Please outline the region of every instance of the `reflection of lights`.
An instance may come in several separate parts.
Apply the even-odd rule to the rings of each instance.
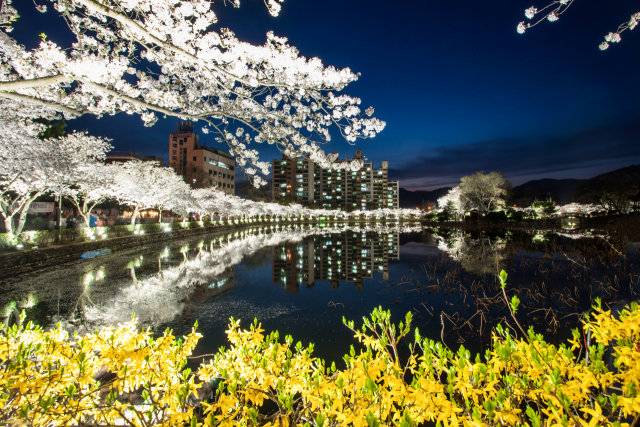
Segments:
[[[3,317],[7,317],[11,314],[12,314],[16,306],[16,302],[14,301],[12,301],[4,307],[3,313]]]
[[[93,282],[94,278],[93,274],[91,273],[87,273],[86,277],[85,275],[84,284],[85,286],[89,285]]]
[[[26,299],[21,302],[20,305],[23,308],[30,308],[36,305],[38,302],[37,298],[32,294],[29,294]]]

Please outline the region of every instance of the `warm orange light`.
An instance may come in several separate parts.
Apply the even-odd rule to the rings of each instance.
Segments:
[[[428,210],[431,210],[431,207],[429,205]]]

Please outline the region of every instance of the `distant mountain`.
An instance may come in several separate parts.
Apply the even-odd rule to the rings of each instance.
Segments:
[[[602,179],[613,179],[621,181],[640,181],[640,165],[633,165],[602,174],[588,180],[586,181],[596,181]]]
[[[453,187],[445,187],[430,191],[410,191],[403,188],[399,188],[399,203],[401,208],[414,208],[421,205],[423,201],[431,201],[436,202],[438,198],[443,196]]]
[[[634,165],[619,169],[599,175],[589,179],[546,179],[534,180],[513,188],[513,194],[514,198],[536,198],[540,200],[546,199],[550,197],[559,204],[565,204],[574,201],[577,195],[577,190],[591,187],[603,182],[624,183],[635,183],[640,184],[640,165]]]
[[[550,197],[559,204],[566,204],[571,202],[574,191],[578,185],[583,183],[587,180],[575,179],[541,179],[539,180],[533,180],[513,188],[513,197],[516,199],[524,197],[533,199],[544,200]]]

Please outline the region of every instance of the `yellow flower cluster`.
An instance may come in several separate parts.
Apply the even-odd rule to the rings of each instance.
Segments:
[[[167,330],[163,337],[154,340],[148,330],[139,332],[135,319],[129,323],[115,328],[105,328],[91,335],[69,337],[65,331],[59,328],[46,332],[31,323],[15,325],[0,336],[0,422],[14,420],[31,426],[116,425],[179,425],[192,422],[193,410],[189,400],[200,386],[185,365],[201,335],[194,331],[183,340],[177,340]]]
[[[313,357],[313,345],[305,347],[288,336],[282,341],[276,331],[266,335],[255,320],[247,331],[240,328],[240,322],[231,318],[228,334],[231,347],[222,350],[192,373],[185,365],[200,336],[196,331],[178,341],[168,332],[155,341],[147,330],[138,333],[135,322],[82,337],[69,337],[59,329],[47,332],[31,325],[11,327],[0,339],[0,421],[14,420],[36,426],[61,425],[109,425],[274,426],[335,427],[340,426],[371,427],[388,426],[412,427],[425,422],[434,422],[441,426],[589,426],[636,427],[640,416],[640,308],[634,303],[614,317],[597,304],[591,317],[584,320],[584,333],[576,329],[567,345],[553,346],[530,329],[524,336],[499,327],[493,332],[491,349],[475,358],[462,346],[455,354],[442,344],[422,337],[416,328],[409,350],[398,345],[411,331],[411,314],[397,326],[391,323],[390,312],[376,308],[360,329],[345,321],[363,347],[344,356],[342,369]],[[511,307],[517,310],[517,301],[511,300]],[[213,393],[203,393],[213,387]]]

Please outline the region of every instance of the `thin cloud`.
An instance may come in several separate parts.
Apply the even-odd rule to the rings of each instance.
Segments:
[[[415,160],[398,168],[390,168],[390,178],[400,180],[403,187],[415,188],[454,185],[459,182],[460,177],[482,171],[502,171],[507,177],[514,178],[529,176],[533,179],[540,178],[553,173],[566,172],[618,163],[623,160],[631,162],[640,158],[640,123],[629,123],[621,126],[589,129],[571,135],[537,140],[513,138],[496,139],[453,146],[441,146],[429,149]]]

